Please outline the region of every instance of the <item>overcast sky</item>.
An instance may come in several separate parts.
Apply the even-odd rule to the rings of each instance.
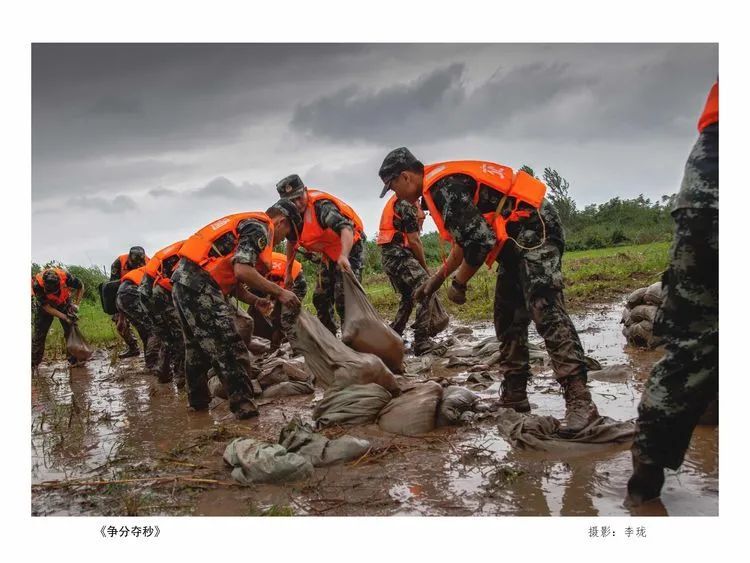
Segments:
[[[709,89],[719,70],[717,45],[516,45],[512,44],[402,45],[36,45],[32,49],[32,259],[38,263],[54,259],[71,264],[108,264],[136,243],[151,253],[190,234],[214,219],[234,212],[264,210],[276,200],[275,182],[290,173],[299,173],[307,185],[339,195],[360,213],[369,236],[376,232],[382,205],[378,168],[388,150],[406,144],[422,162],[462,159],[490,160],[516,168],[529,163],[540,175],[545,165],[555,168],[568,179],[579,206],[642,193],[653,199],[677,191],[688,152],[697,135],[696,123]]]

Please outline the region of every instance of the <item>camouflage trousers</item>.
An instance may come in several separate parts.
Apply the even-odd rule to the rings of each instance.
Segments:
[[[277,302],[275,307],[274,316],[278,316],[280,329],[282,333],[292,345],[295,338],[294,333],[294,328],[302,308],[293,309],[285,306]],[[307,283],[304,275],[301,271],[289,289],[296,295],[301,303],[304,299],[307,292]]]
[[[317,317],[335,336],[337,332],[337,327],[334,316],[334,306],[343,325],[345,315],[345,310],[342,274],[336,263],[324,257],[319,267],[318,280],[313,294],[312,301],[317,313]],[[361,239],[353,245],[349,258],[352,269],[357,279],[361,282],[363,263],[363,245]]]
[[[31,363],[33,368],[39,365],[43,359],[46,342],[46,338],[55,317],[43,310],[41,305],[35,299],[32,312],[33,318]],[[66,341],[71,329],[71,325],[58,319],[63,329],[64,337]],[[72,302],[68,301],[55,308],[66,314]]]
[[[157,365],[160,344],[155,332],[151,313],[143,302],[138,286],[129,281],[124,281],[120,286],[117,293],[116,304],[118,310],[135,328],[143,344],[146,367],[150,369]],[[128,343],[130,349],[138,349],[134,341],[132,346]],[[121,319],[118,319],[118,332],[122,324]],[[128,326],[127,333],[132,338]]]
[[[681,465],[694,429],[707,406],[718,394],[718,267],[719,263],[718,242],[718,211],[706,209],[679,209],[672,212],[676,222],[675,236],[670,253],[670,265],[663,277],[664,301],[657,313],[654,324],[654,332],[665,339],[666,354],[654,367],[646,384],[638,409],[637,431],[632,450],[634,458],[642,462],[675,469]]]
[[[381,246],[383,268],[395,290],[401,295],[399,306],[394,319],[390,326],[399,336],[403,334],[415,304],[412,295],[413,291],[428,279],[428,275],[410,250],[398,244],[385,244]],[[428,334],[430,317],[429,299],[417,304],[415,320],[413,324],[415,344],[425,341],[429,338]]]
[[[151,299],[146,301],[154,321],[154,329],[160,341],[159,357],[156,370],[162,380],[168,380],[171,374],[179,381],[183,381],[185,376],[185,347],[179,317],[174,305],[171,292],[155,284],[152,290]]]
[[[522,231],[517,240],[532,250],[521,249],[512,241],[507,241],[499,255],[494,303],[494,322],[497,338],[501,343],[499,369],[501,374],[507,377],[529,377],[530,371],[528,341],[528,327],[532,319],[539,334],[544,340],[547,352],[550,356],[555,377],[559,381],[571,376],[587,374],[582,346],[577,332],[566,310],[563,293],[563,279],[561,269],[562,247],[562,233],[554,213],[545,218],[548,236],[558,231],[556,236],[546,238],[543,243],[537,228]]]
[[[218,288],[207,284],[200,290],[191,288],[179,283],[175,283],[171,292],[184,338],[185,348],[185,367],[186,385],[189,405],[197,409],[205,409],[212,399],[207,384],[207,373],[212,366],[227,391],[232,412],[238,412],[254,396],[245,366],[251,362],[247,348],[236,328],[234,320],[235,312]]]

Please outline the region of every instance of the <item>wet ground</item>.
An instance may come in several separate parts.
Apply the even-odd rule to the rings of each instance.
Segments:
[[[233,483],[221,456],[231,438],[249,435],[275,442],[284,423],[296,414],[309,421],[314,397],[308,395],[261,401],[261,417],[249,421],[235,422],[225,402],[217,399],[208,413],[188,413],[184,391],[157,382],[144,368],[141,359],[113,361],[107,351],[101,351],[83,367],[69,368],[63,364],[45,364],[32,379],[32,514],[37,515],[454,515],[626,515],[632,513],[621,505],[631,468],[628,446],[614,446],[603,453],[564,459],[541,453],[512,450],[489,419],[458,427],[442,428],[418,439],[387,434],[374,425],[327,429],[329,438],[346,433],[371,440],[372,448],[364,457],[344,465],[316,469],[312,479],[294,484],[241,486]],[[592,378],[589,384],[600,413],[622,421],[634,417],[644,381],[661,351],[644,351],[626,347],[619,325],[621,305],[592,306],[587,314],[573,317],[587,353],[606,366],[626,365],[632,376]],[[639,515],[718,515],[718,426],[698,426],[682,468],[668,474],[661,501],[636,510]],[[535,364],[529,395],[535,412],[563,416],[564,402],[548,364]],[[437,363],[430,376],[467,384],[468,366],[442,367]],[[455,335],[460,344],[472,344],[494,333],[488,324],[474,324],[471,335]],[[484,398],[495,397],[500,383],[491,381],[473,388]]]

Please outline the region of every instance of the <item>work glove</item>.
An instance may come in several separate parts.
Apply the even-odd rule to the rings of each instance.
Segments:
[[[459,283],[454,277],[451,284],[451,286],[448,291],[448,298],[453,302],[459,304],[464,304],[466,301],[466,295],[467,285]]]
[[[442,268],[441,268],[432,276],[415,290],[412,297],[417,301],[421,301],[430,297],[441,287],[446,278]]]

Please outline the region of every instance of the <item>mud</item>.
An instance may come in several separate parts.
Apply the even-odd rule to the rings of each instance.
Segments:
[[[260,418],[240,422],[233,420],[225,401],[216,399],[207,413],[188,413],[184,391],[162,383],[143,369],[142,360],[111,361],[107,351],[99,351],[85,366],[68,369],[63,363],[44,364],[32,380],[32,514],[37,515],[479,515],[628,515],[622,503],[631,465],[627,446],[576,458],[556,459],[549,454],[512,451],[489,419],[465,426],[439,428],[420,438],[387,434],[374,425],[327,429],[323,432],[331,438],[346,433],[369,440],[373,446],[365,456],[349,464],[317,469],[311,479],[294,484],[241,486],[233,483],[221,456],[230,439],[245,435],[276,442],[281,427],[296,413],[309,420],[313,401],[323,393],[262,400]],[[589,382],[601,414],[622,420],[634,417],[644,381],[661,350],[636,350],[625,345],[620,323],[622,304],[591,307],[587,314],[574,317],[587,353],[606,366],[620,366]],[[718,427],[698,426],[683,466],[676,472],[668,472],[662,500],[632,513],[642,515],[718,515]],[[431,367],[412,360],[411,366],[425,366],[423,377],[466,385],[485,398],[495,397],[499,387],[493,369],[442,360]],[[563,400],[548,364],[535,362],[530,399],[536,411],[560,417],[564,410]],[[475,324],[458,329],[454,338],[467,347],[493,334],[491,324]],[[478,358],[462,357],[479,364]]]

